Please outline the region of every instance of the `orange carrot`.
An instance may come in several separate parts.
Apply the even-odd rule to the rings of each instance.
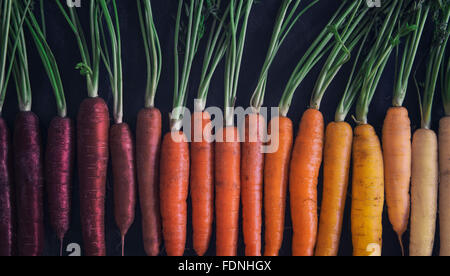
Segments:
[[[279,122],[279,146],[277,151],[273,153],[269,153],[265,155],[264,181],[264,199],[265,221],[265,256],[277,256],[282,245],[285,220],[286,197],[288,181],[288,173],[290,161],[293,142],[293,125],[291,120],[287,117],[282,116],[278,118]],[[269,125],[269,134],[272,135],[272,122]]]
[[[315,256],[337,256],[341,237],[343,219],[348,186],[353,134],[351,126],[345,122],[332,122],[327,126],[324,153],[324,180],[323,195],[320,218],[317,246],[315,252]]]
[[[263,184],[264,156],[262,149],[262,140],[264,125],[264,119],[260,114],[252,113],[246,117],[245,140],[242,146],[241,175],[243,219],[243,230],[245,246],[245,252],[246,256],[261,256],[262,210]]]
[[[206,127],[208,127],[211,121],[210,116],[207,112],[194,113],[192,120],[192,125],[194,130],[192,135],[191,152],[191,174],[190,178],[191,186],[192,208],[193,239],[194,249],[198,256],[203,256],[209,248],[212,232],[212,225],[214,214],[213,204],[214,196],[214,146],[211,139],[212,131],[206,131]],[[199,141],[195,138],[201,138]],[[200,135],[199,137],[195,136]]]
[[[187,205],[189,174],[189,147],[184,132],[172,132],[165,135],[162,145],[161,153],[160,174],[160,193],[163,234],[167,255],[172,256],[182,256],[185,250],[187,217]]]
[[[320,168],[322,161],[322,156],[324,136],[324,123],[322,113],[315,109],[308,109],[304,114],[300,124],[299,132],[294,146],[290,168],[290,179],[291,211],[294,235],[293,238],[293,256],[312,256],[316,242],[317,230],[317,187]]]
[[[237,128],[233,127],[227,127],[218,131],[215,137],[224,137],[224,142],[216,142],[215,151],[215,156],[216,160],[215,164],[216,196],[216,256],[235,256],[237,253],[237,245],[239,226],[239,216],[240,194],[241,183],[240,182],[240,170],[241,146],[238,139],[239,135]]]
[[[388,210],[389,218],[394,230],[397,234],[400,242],[402,245],[402,237],[407,228],[410,214],[410,197],[411,165],[411,127],[407,109],[403,107],[391,107],[388,111],[383,128],[383,145],[384,161],[385,177],[386,199]]]

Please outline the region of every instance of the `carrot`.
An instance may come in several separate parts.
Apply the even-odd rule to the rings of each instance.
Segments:
[[[411,176],[411,127],[407,109],[402,107],[391,107],[388,111],[384,122],[383,131],[383,144],[386,190],[386,200],[388,207],[389,218],[399,238],[400,243],[402,244],[402,237],[407,229],[410,212],[410,197],[409,193]]]
[[[216,256],[236,256],[237,252],[237,245],[239,229],[239,213],[241,182],[240,176],[241,164],[241,146],[239,142],[239,134],[237,129],[233,127],[225,127],[227,128],[217,130],[216,137],[226,137],[223,142],[216,142],[215,149],[215,155],[216,159],[215,164],[216,201]]]
[[[450,256],[450,213],[448,207],[450,200],[450,172],[449,165],[450,155],[448,138],[450,127],[450,70],[450,63],[447,59],[447,66],[443,65],[441,72],[441,92],[443,105],[445,113],[445,117],[441,118],[439,129],[439,159],[440,173],[439,196],[439,207],[440,229],[440,256]]]
[[[389,218],[394,230],[397,234],[401,247],[404,256],[404,251],[402,237],[407,229],[410,215],[410,197],[411,165],[411,125],[407,109],[402,107],[408,86],[412,68],[424,28],[429,12],[429,5],[418,5],[414,11],[410,24],[415,24],[417,27],[413,34],[407,37],[404,51],[394,90],[393,105],[388,111],[383,126],[383,147],[385,171],[385,179],[386,199]]]
[[[142,216],[142,227],[145,252],[150,256],[158,256],[162,241],[160,203],[159,196],[159,166],[161,138],[161,114],[159,110],[155,108],[147,108],[140,111],[138,115],[138,120],[136,134],[136,161],[140,204]]]
[[[72,184],[75,144],[74,146],[75,137],[74,126],[72,120],[68,118],[55,117],[51,122],[48,131],[47,145],[45,159],[45,168],[46,186],[48,197],[50,223],[55,232],[62,246],[63,240],[70,226],[71,200]]]
[[[412,149],[412,158],[411,219],[410,256],[431,256],[433,252],[437,218],[438,200],[439,172],[438,139],[436,133],[431,129],[432,109],[437,82],[444,58],[449,37],[448,33],[450,29],[448,25],[450,17],[450,5],[434,5],[435,30],[433,40],[430,49],[430,55],[428,60],[423,97],[420,101],[421,105],[421,128],[414,133]]]
[[[111,1],[114,16],[109,12],[108,3],[102,0],[100,4],[103,14],[110,39],[112,43],[112,50],[110,54],[105,48],[104,53],[110,56],[103,60],[105,65],[109,70],[112,88],[114,103],[114,124],[110,129],[110,147],[112,163],[114,191],[114,208],[115,220],[121,234],[122,248],[122,256],[125,256],[125,236],[133,223],[135,218],[136,198],[136,180],[135,157],[134,139],[128,124],[123,122],[123,89],[121,37],[116,0]],[[108,41],[103,41],[105,46]]]
[[[245,117],[245,140],[242,144],[241,177],[241,191],[243,214],[243,228],[244,240],[246,247],[246,256],[261,256],[262,211],[263,185],[264,155],[262,151],[262,145],[264,123],[264,119],[260,114],[254,113]]]
[[[277,256],[281,248],[283,241],[283,236],[285,221],[286,198],[289,173],[289,167],[293,142],[293,125],[291,120],[285,116],[273,119],[279,121],[279,146],[277,151],[273,153],[269,153],[265,154],[264,173],[264,198],[265,222],[265,245],[264,256]],[[269,125],[269,134],[272,135],[272,121]]]
[[[200,256],[203,256],[209,248],[212,232],[212,226],[214,210],[214,145],[211,141],[211,132],[206,129],[211,122],[210,115],[206,112],[197,112],[193,114],[192,122],[193,132],[191,146],[190,150],[191,154],[191,171],[190,180],[191,186],[192,208],[193,242],[195,252]],[[196,141],[195,133],[201,133],[201,140]]]
[[[109,153],[108,149],[109,141],[109,116],[108,107],[102,98],[87,98],[81,103],[78,114],[77,123],[77,141],[78,163],[78,170],[80,185],[80,200],[81,222],[85,254],[89,256],[102,256],[106,254],[105,237],[105,227],[104,223],[105,215],[105,206],[106,178]]]
[[[312,109],[308,109],[304,114],[301,121],[299,131],[294,145],[290,167],[290,176],[291,212],[294,234],[292,244],[293,256],[312,256],[315,245],[317,233],[317,188],[319,172],[322,160],[322,156],[324,135],[324,127],[323,116],[318,110]]]
[[[160,199],[163,234],[167,255],[172,256],[183,256],[186,243],[187,213],[187,201],[189,186],[190,157],[189,152],[189,146],[185,134],[181,131],[183,115],[183,108],[187,99],[187,89],[191,73],[191,70],[198,44],[202,37],[200,29],[203,16],[204,1],[190,1],[185,5],[184,0],[179,0],[175,30],[174,49],[175,71],[174,92],[173,109],[170,115],[171,123],[171,132],[167,133],[164,137],[161,149],[160,174]],[[184,63],[180,79],[179,46],[180,41],[188,41],[185,44]],[[187,11],[189,21],[185,28],[186,33],[183,32],[183,37],[180,36],[182,14]]]
[[[411,256],[431,256],[434,246],[435,231],[437,214],[438,186],[438,143],[436,134],[430,130],[422,129],[415,132],[412,145],[412,186],[411,190],[412,198],[411,226],[410,253]]]
[[[137,1],[138,12],[146,55],[147,67],[147,85],[145,99],[145,108],[139,112],[137,121],[136,140],[136,159],[137,175],[141,210],[142,216],[142,226],[144,245],[147,255],[156,257],[159,253],[162,239],[161,226],[161,220],[159,194],[159,162],[162,130],[161,113],[155,106],[155,97],[158,84],[160,78],[162,62],[162,57],[160,44],[153,18],[153,14],[150,1]]]
[[[187,218],[187,201],[189,181],[189,147],[184,133],[180,132],[172,132],[165,135],[162,145],[160,168],[160,195],[163,233],[166,251],[168,256],[182,256],[185,250]],[[173,139],[174,136],[179,139]]]
[[[198,256],[203,256],[209,248],[212,234],[212,226],[214,218],[214,145],[212,141],[211,117],[209,113],[205,111],[211,82],[213,76],[228,47],[227,34],[225,30],[226,20],[230,10],[230,2],[226,7],[225,13],[221,11],[221,0],[216,1],[206,1],[207,12],[204,20],[206,24],[212,17],[212,23],[209,31],[209,35],[203,60],[202,70],[192,119],[191,160],[191,187],[192,209],[193,241],[193,247]],[[209,11],[215,11],[214,15]]]
[[[100,19],[100,13],[102,9],[100,1],[92,1],[89,6],[91,49],[89,48],[75,9],[69,9],[58,0],[56,3],[62,14],[68,23],[75,36],[79,49],[82,61],[76,67],[87,80],[87,91],[89,97],[82,102],[78,111],[77,124],[77,148],[78,170],[80,190],[80,203],[81,223],[84,253],[89,256],[106,256],[105,235],[105,201],[107,168],[109,156],[109,113],[108,108],[104,100],[98,96],[99,72],[101,53],[100,28],[101,24]]]
[[[347,194],[353,138],[353,132],[351,127],[345,120],[355,101],[357,95],[361,88],[358,82],[354,82],[353,77],[359,62],[362,50],[366,46],[366,42],[371,26],[369,25],[365,32],[365,36],[357,55],[353,67],[345,92],[338,106],[335,116],[335,120],[326,127],[324,153],[323,176],[323,195],[319,223],[317,242],[315,252],[315,256],[338,256]]]
[[[72,120],[66,117],[67,113],[67,109],[63,86],[57,63],[52,51],[47,43],[44,31],[45,25],[41,27],[32,12],[26,19],[27,24],[52,86],[56,101],[58,112],[58,116],[51,121],[48,131],[48,135],[45,159],[45,173],[48,202],[50,217],[50,223],[60,242],[60,254],[62,256],[63,240],[70,226],[71,198],[74,157],[75,146],[74,143],[74,126]],[[41,13],[43,25],[45,23],[45,13],[41,4]]]
[[[264,174],[264,155],[262,151],[262,146],[263,118],[259,113],[264,101],[266,85],[270,68],[284,40],[303,14],[319,1],[314,1],[303,9],[299,8],[301,1],[284,0],[281,3],[272,33],[272,37],[258,81],[257,86],[252,96],[250,103],[250,107],[254,113],[250,115],[246,118],[246,128],[245,141],[242,146],[242,167],[241,171],[242,185],[243,220],[244,240],[246,247],[246,256],[261,256],[262,203],[263,178]],[[280,247],[276,245],[271,245],[279,248],[272,249],[278,253]],[[282,219],[284,221],[284,215]]]
[[[380,142],[372,126],[366,124],[355,127],[355,134],[353,144],[353,167],[352,208],[351,215],[354,256],[358,256],[377,255],[381,254],[382,238],[382,216],[384,204],[384,185],[383,160],[381,146]]]
[[[15,253],[15,236],[16,232],[15,221],[15,207],[13,179],[12,164],[12,151],[10,141],[10,132],[3,118],[0,118],[0,204],[0,256],[13,256]]]
[[[448,167],[449,162],[450,158],[450,148],[448,140],[450,133],[450,119],[448,116],[440,119],[439,138],[439,155],[440,175],[439,198],[439,206],[440,228],[440,256],[450,256],[450,225],[449,220],[445,219],[449,217],[448,210],[447,206],[448,206],[450,191],[450,177],[450,171]]]
[[[353,132],[351,126],[345,122],[333,122],[327,126],[325,138],[324,157],[324,173],[323,194],[317,243],[315,251],[315,256],[336,256],[338,252],[341,235],[348,184],[353,136]]]

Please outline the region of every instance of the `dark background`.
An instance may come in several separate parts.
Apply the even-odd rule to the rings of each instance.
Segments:
[[[323,29],[341,1],[329,0],[322,0],[301,18],[283,45],[271,69],[267,86],[266,107],[277,106],[285,86],[298,61],[319,33]],[[135,130],[137,113],[144,105],[144,97],[146,81],[146,62],[137,14],[136,1],[118,1],[122,34],[124,85],[124,120]],[[85,79],[74,68],[80,60],[79,51],[73,34],[53,1],[45,1],[47,36],[59,64],[68,104],[68,116],[75,119],[79,105],[87,95]],[[265,57],[277,13],[281,0],[260,0],[255,4],[251,13],[236,106],[248,107],[251,95],[254,90]],[[155,104],[162,110],[164,133],[168,131],[169,124],[168,115],[172,107],[173,84],[173,47],[174,21],[178,0],[152,0],[153,11],[160,38],[163,54],[163,69]],[[30,71],[33,93],[33,103],[32,110],[40,117],[43,145],[46,143],[46,130],[51,120],[56,114],[56,106],[49,81],[31,39],[29,39],[29,49]],[[391,104],[395,69],[395,55],[393,54],[374,98],[369,115],[369,122],[374,126],[381,138],[382,124],[387,110]],[[321,110],[324,114],[326,123],[333,121],[335,110],[345,87],[352,64],[348,63],[342,70],[328,89],[323,101]],[[294,97],[289,116],[294,122],[296,129],[302,115],[308,106],[312,90],[321,67],[322,62],[305,79]],[[112,181],[110,172],[107,184],[106,220],[107,255],[120,255],[120,234],[115,224],[113,213]],[[71,227],[65,239],[65,246],[70,243],[82,243],[80,224],[78,178],[75,172],[73,192],[73,209]],[[142,239],[140,211],[137,207],[136,219],[126,238],[126,255],[145,255]],[[401,255],[399,244],[385,213],[384,217],[383,256]],[[348,256],[352,254],[350,219],[350,189],[349,191],[339,255]],[[223,106],[223,63],[218,70],[211,86],[208,106]],[[420,126],[420,117],[417,93],[412,80],[404,106],[409,109],[414,131]],[[4,108],[3,115],[11,128],[18,110],[17,98],[11,81]],[[202,60],[204,51],[200,48],[198,57],[193,67],[189,90],[188,107],[192,108],[198,85]],[[425,60],[430,43],[432,28],[428,26],[419,51],[417,78],[423,81]],[[46,238],[45,255],[59,255],[59,242],[50,227],[46,216]],[[103,69],[100,76],[100,96],[104,98],[112,111],[112,96],[106,73]],[[292,230],[288,207],[287,211],[284,244],[279,255],[290,255]],[[444,114],[438,89],[433,116],[433,129],[437,129],[439,120]],[[186,255],[195,255],[192,245],[192,226],[189,218],[187,236]],[[88,0],[82,0],[82,7],[78,10],[83,24],[88,24]],[[206,255],[215,255],[215,236]],[[239,239],[239,256],[244,254],[242,232]],[[403,242],[408,248],[408,231]],[[319,202],[321,199],[322,185],[319,185]],[[301,4],[305,7],[312,0],[306,0]]]

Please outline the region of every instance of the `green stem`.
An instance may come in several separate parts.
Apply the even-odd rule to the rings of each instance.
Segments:
[[[263,105],[268,74],[270,68],[282,44],[292,28],[302,15],[319,1],[314,1],[309,5],[299,12],[295,18],[294,16],[298,9],[301,0],[296,0],[294,5],[292,7],[292,0],[284,0],[282,3],[277,16],[272,34],[272,36],[264,64],[262,68],[256,88],[251,99],[250,106],[258,112]],[[289,14],[288,13],[289,7],[291,10]]]
[[[450,12],[450,4],[447,4],[439,8],[439,15],[436,21],[436,26],[434,39],[430,54],[429,61],[427,65],[427,69],[425,87],[422,103],[422,128],[429,129],[431,126],[432,109],[436,86],[443,59],[444,59],[446,47],[449,39],[450,28],[449,24]]]
[[[147,64],[147,81],[145,99],[145,107],[150,108],[154,107],[154,103],[162,68],[162,55],[160,43],[153,17],[153,14],[150,1],[141,0],[137,0],[137,3],[139,18],[146,56]]]
[[[0,15],[2,19],[0,23],[0,54],[0,116],[1,114],[5,97],[7,84],[6,77],[6,68],[8,48],[9,34],[10,27],[11,23],[12,7],[12,0],[4,0],[0,5],[1,10]],[[11,56],[14,57],[14,55]]]
[[[123,82],[121,41],[120,28],[116,0],[111,0],[114,18],[111,15],[106,0],[99,0],[110,38],[111,48],[111,53],[109,53],[107,49],[104,51],[106,55],[110,54],[112,58],[104,58],[103,60],[107,68],[112,68],[112,76],[110,76],[110,81],[112,85],[112,90],[114,98],[114,118],[116,124],[121,124],[123,121]],[[103,45],[106,45],[107,41],[104,41]],[[112,60],[112,65],[110,64],[110,60]]]
[[[411,36],[407,38],[399,71],[398,72],[394,90],[393,105],[395,107],[401,107],[404,101],[408,87],[410,76],[415,59],[418,49],[428,16],[430,9],[430,5],[425,3],[421,4],[414,3],[416,11],[413,23],[418,27]]]
[[[40,26],[34,15],[31,12],[27,18],[26,17],[26,22],[36,45],[36,47],[41,58],[45,69],[48,76],[53,89],[56,100],[58,111],[58,115],[63,118],[67,116],[67,108],[62,81],[60,75],[58,66],[55,58],[50,47],[49,46],[46,41],[44,30]],[[22,7],[21,9],[22,13],[24,10]],[[42,22],[45,22],[43,18],[42,17]]]

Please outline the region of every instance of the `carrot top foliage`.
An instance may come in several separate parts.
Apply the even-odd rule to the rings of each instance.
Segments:
[[[425,83],[423,97],[421,101],[421,106],[422,128],[429,129],[431,126],[431,116],[433,103],[437,82],[445,54],[446,47],[449,39],[450,29],[449,23],[450,13],[450,1],[437,1],[434,6],[434,14],[435,30],[427,65]],[[449,111],[448,100],[448,93],[444,91],[444,105],[446,108],[446,112]],[[445,90],[445,84],[443,88]]]
[[[140,24],[143,37],[145,51],[147,64],[147,84],[145,100],[145,107],[148,108],[154,107],[154,102],[157,89],[161,74],[162,64],[162,56],[160,42],[154,21],[152,9],[150,1],[142,0],[138,0],[137,4]]]
[[[253,4],[254,0],[230,0],[229,23],[229,44],[226,57],[225,76],[225,124],[231,127],[234,123],[233,117],[234,115],[234,108],[236,99],[243,53],[245,42],[249,17]]]
[[[78,69],[83,76],[86,76],[87,82],[88,95],[93,98],[98,97],[99,77],[99,71],[101,56],[101,43],[99,23],[99,14],[101,8],[98,1],[90,1],[90,10],[89,14],[90,22],[90,36],[91,44],[89,48],[79,17],[76,12],[76,8],[65,8],[65,5],[61,4],[60,0],[55,1],[75,35],[80,52],[82,61],[76,65],[76,69]]]
[[[67,116],[67,108],[62,81],[60,75],[58,66],[55,58],[50,47],[46,41],[44,13],[43,6],[41,6],[41,12],[42,24],[42,28],[39,24],[33,13],[30,12],[26,19],[26,23],[35,43],[37,49],[42,61],[47,74],[49,78],[55,95],[58,111],[58,115],[63,118]],[[18,5],[22,12],[25,10],[21,5],[18,0]]]
[[[301,0],[283,0],[276,19],[270,43],[264,64],[261,71],[257,85],[252,97],[250,105],[253,108],[258,111],[261,107],[263,105],[267,81],[269,70],[281,46],[289,33],[303,14],[318,2],[318,0],[314,1],[304,8],[300,10]]]
[[[9,42],[9,33],[11,24],[11,20],[13,7],[13,0],[4,0],[0,5],[0,16],[1,20],[0,25],[0,114],[2,109],[4,101],[8,80],[8,77],[6,72],[7,58]],[[14,55],[11,56],[14,57]],[[12,63],[12,61],[9,62]]]

